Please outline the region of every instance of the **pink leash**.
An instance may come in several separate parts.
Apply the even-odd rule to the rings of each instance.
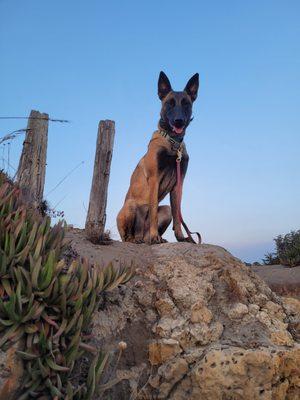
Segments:
[[[181,211],[182,190],[182,186],[181,167],[180,165],[181,161],[181,154],[177,157],[176,161],[177,177],[176,189],[177,199],[177,211],[180,223],[181,223],[184,228],[187,235],[188,235],[189,241],[195,244],[197,244],[193,238],[192,235],[193,234],[197,235],[198,239],[198,244],[201,244],[202,241],[201,236],[199,232],[191,232],[186,224],[183,219]]]

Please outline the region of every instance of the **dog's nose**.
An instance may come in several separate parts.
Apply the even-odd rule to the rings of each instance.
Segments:
[[[183,126],[184,126],[184,120],[182,119],[175,119],[174,122],[174,126],[179,128]]]

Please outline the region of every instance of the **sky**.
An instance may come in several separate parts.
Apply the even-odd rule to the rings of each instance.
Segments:
[[[190,156],[190,162],[185,182],[182,208],[184,217],[191,230],[201,231],[204,242],[223,246],[245,262],[260,261],[264,254],[273,250],[273,237],[300,228],[300,164],[299,160],[300,140],[300,2],[271,0],[237,1],[114,1],[80,1],[0,0],[0,116],[28,116],[32,108],[47,113],[52,117],[71,120],[68,124],[50,123],[45,195],[52,206],[64,211],[67,222],[77,227],[84,227],[91,185],[98,121],[111,118],[117,124],[107,206],[107,229],[111,230],[113,238],[118,239],[116,216],[122,206],[131,174],[143,154],[159,119],[160,102],[157,96],[157,79],[161,69],[167,74],[175,90],[182,90],[190,77],[198,71],[200,75],[200,91],[193,110],[194,119],[187,131],[185,142]],[[8,150],[11,175],[17,167],[24,137],[20,136],[0,151],[0,167],[7,169]],[[26,120],[0,120],[0,137],[14,130],[26,127]],[[67,173],[84,161],[56,190],[47,195]],[[175,240],[171,228],[165,237]]]

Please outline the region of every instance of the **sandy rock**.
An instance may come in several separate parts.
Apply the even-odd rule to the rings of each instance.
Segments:
[[[166,293],[164,298],[162,298],[158,299],[155,304],[155,306],[157,310],[161,317],[165,317],[172,316],[175,314],[176,314],[176,308],[173,302],[169,296]]]
[[[272,316],[281,320],[285,318],[286,316],[284,310],[281,305],[277,304],[272,301],[267,301],[265,305],[264,304],[264,309]]]
[[[205,323],[210,323],[213,318],[212,312],[200,301],[194,304],[191,309],[191,322],[196,323],[204,322]]]
[[[300,300],[294,298],[284,297],[282,299],[283,302],[283,306],[287,313],[295,315],[295,316],[300,315]]]
[[[228,315],[230,319],[239,319],[244,318],[242,317],[249,312],[248,308],[245,304],[239,303],[237,303],[229,310]]]
[[[160,367],[157,372],[159,377],[161,377],[162,383],[157,386],[158,390],[159,388],[158,398],[166,398],[176,383],[183,379],[189,370],[188,362],[182,358],[174,359]]]
[[[15,400],[16,396],[23,374],[23,364],[20,358],[16,354],[16,352],[19,348],[21,344],[19,343],[12,345],[6,352],[0,350],[0,400]]]
[[[270,339],[274,344],[281,346],[293,346],[294,341],[293,340],[292,335],[288,332],[281,330],[282,331],[277,331],[271,332]]]
[[[256,315],[260,308],[257,304],[249,304],[248,308],[249,312],[249,313],[254,314]]]
[[[106,399],[127,400],[133,395],[135,399],[204,400],[218,399],[249,400],[288,400],[300,398],[300,348],[295,328],[300,316],[298,303],[280,298],[249,268],[221,247],[209,245],[196,246],[188,243],[176,243],[151,246],[138,245],[114,244],[111,250],[111,259],[123,259],[133,255],[138,267],[137,276],[115,294],[111,301],[109,296],[94,317],[93,344],[104,349],[113,350],[121,339],[127,343],[127,347],[116,370],[140,371],[137,378],[124,379],[106,394]],[[109,247],[90,246],[88,252],[85,248],[85,256],[92,257],[94,261],[101,258],[101,252],[106,251],[104,259],[109,260]]]
[[[179,344],[179,342],[173,339],[162,339],[162,340],[154,342],[149,344],[149,360],[151,365],[157,365],[161,364],[180,353],[181,353],[182,350]]]
[[[290,385],[290,380],[293,376],[292,369],[297,370],[300,360],[300,349],[296,350],[292,358],[287,354],[280,355],[273,353],[268,349],[246,350],[243,348],[232,348],[224,350],[212,349],[198,364],[191,374],[193,383],[190,400],[195,400],[200,398],[204,400],[230,398],[233,394],[235,398],[248,399],[285,399],[289,388],[294,390],[297,385]],[[282,377],[283,375],[285,384],[282,385]],[[285,364],[288,361],[290,364],[288,368]],[[299,387],[295,390],[299,391]],[[279,390],[278,385],[281,386]]]
[[[186,321],[184,318],[179,317],[175,319],[167,318],[161,318],[159,322],[154,326],[153,330],[158,336],[162,337],[166,337],[170,336],[170,332],[172,332],[176,329],[180,328],[184,325]]]

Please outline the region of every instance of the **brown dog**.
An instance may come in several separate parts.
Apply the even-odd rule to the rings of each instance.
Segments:
[[[161,116],[158,126],[158,131],[155,131],[148,146],[148,151],[138,164],[132,175],[129,189],[126,196],[124,204],[117,217],[117,225],[122,241],[127,241],[135,243],[141,243],[148,242],[152,244],[166,242],[161,237],[173,219],[173,230],[178,241],[189,241],[190,239],[183,236],[178,210],[180,204],[176,192],[176,160],[179,151],[182,156],[180,165],[182,179],[184,178],[187,168],[189,158],[183,140],[186,128],[192,119],[192,105],[197,96],[199,84],[199,75],[195,74],[188,82],[184,90],[179,92],[173,91],[167,76],[161,71],[158,82],[158,95],[162,102]],[[171,206],[159,206],[159,202],[169,193]]]

